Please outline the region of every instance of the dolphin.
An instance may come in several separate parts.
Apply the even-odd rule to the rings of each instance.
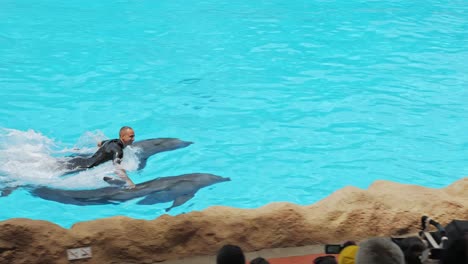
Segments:
[[[146,165],[148,160],[152,155],[163,152],[168,151],[175,150],[180,148],[184,148],[194,143],[189,141],[184,141],[177,138],[153,138],[134,142],[131,147],[137,149],[136,155],[139,161],[137,170],[143,169]],[[4,197],[9,195],[15,190],[23,186],[7,186],[0,189],[0,197]],[[74,173],[81,171],[86,170],[86,168],[77,168],[79,169],[69,170],[60,176],[67,176]],[[78,159],[79,158],[86,158],[92,156],[89,154],[85,155],[79,155]],[[62,160],[58,161],[66,165],[66,161]]]
[[[185,141],[175,138],[156,138],[152,139],[148,139],[134,142],[130,147],[137,149],[136,155],[139,161],[138,170],[143,169],[146,165],[148,158],[155,154],[162,152],[169,151],[177,149],[186,147],[194,143],[193,142]],[[77,169],[72,169],[63,174],[66,175],[87,169],[85,168],[75,168]],[[73,159],[87,159],[93,155],[88,153],[84,155],[79,155]],[[65,161],[61,160],[66,167],[69,161]]]
[[[154,139],[148,139],[135,142],[131,145],[134,148],[138,148],[139,150],[136,154],[139,160],[139,165],[138,170],[143,169],[146,165],[148,158],[155,154],[162,152],[169,151],[181,148],[184,148],[194,143],[193,142],[185,141],[175,138],[156,138]]]
[[[142,205],[150,205],[158,203],[173,202],[172,204],[166,211],[183,204],[192,198],[199,189],[221,182],[230,181],[230,178],[223,177],[212,174],[204,173],[191,173],[177,176],[162,177],[137,184],[135,188],[131,189],[120,188],[122,186],[111,186],[97,189],[87,190],[68,190],[45,187],[41,187],[35,188],[30,191],[32,195],[44,199],[58,202],[66,204],[81,205],[79,206],[90,205],[113,204],[139,198],[143,198],[136,203]]]

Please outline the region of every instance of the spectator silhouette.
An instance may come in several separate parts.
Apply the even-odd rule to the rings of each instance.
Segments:
[[[316,264],[337,264],[336,258],[334,256],[330,255],[325,255],[327,256],[321,256],[315,259],[313,263]]]
[[[397,242],[396,242],[404,253],[406,264],[421,264],[421,260],[420,258],[422,254],[426,248],[426,246],[422,240],[419,237],[415,236],[411,236],[413,237],[407,237]]]
[[[258,257],[250,261],[250,264],[269,264],[269,262],[265,259],[261,257]]]
[[[245,264],[245,257],[243,252],[241,248],[235,245],[231,245],[227,244],[228,245],[225,245],[218,251],[217,256],[217,264]]]
[[[345,244],[344,242],[342,247],[343,249],[347,247],[348,246],[352,245],[356,245],[358,244],[354,241],[346,241]]]
[[[464,237],[458,238],[449,242],[448,247],[444,251],[442,255],[441,262],[439,263],[444,264],[464,264],[468,263],[468,232]]]
[[[358,251],[359,247],[358,246],[354,244],[350,244],[342,249],[338,257],[338,264],[354,264],[355,262],[356,255]]]
[[[390,238],[382,237],[377,237],[366,240],[359,245],[359,249],[356,256],[356,264],[405,264],[404,254],[398,245],[393,242]]]

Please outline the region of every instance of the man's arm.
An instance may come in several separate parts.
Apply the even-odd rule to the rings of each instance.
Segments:
[[[120,163],[120,159],[115,159],[114,162],[115,172],[122,180],[126,181],[128,188],[132,189],[136,187],[132,180],[129,178],[125,170],[121,165]]]
[[[115,149],[115,153],[114,157],[113,162],[115,168],[115,172],[119,177],[125,181],[126,181],[127,185],[128,188],[131,189],[135,188],[135,184],[133,182],[128,176],[125,170],[121,165],[121,163],[123,156],[123,150],[121,149],[117,149],[116,151]]]
[[[97,142],[97,147],[100,147],[106,142],[110,140],[105,140]]]

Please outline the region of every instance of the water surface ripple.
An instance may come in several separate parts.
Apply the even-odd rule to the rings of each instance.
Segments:
[[[18,137],[5,137],[1,145],[0,158],[3,164],[14,164],[15,158],[9,151],[11,146],[26,148],[20,137],[28,135],[44,145],[49,138],[58,147],[71,148],[88,132],[114,138],[122,124],[135,127],[138,139],[157,137],[176,137],[196,142],[188,148],[162,154],[152,158],[144,171],[130,173],[137,183],[157,177],[193,172],[208,172],[230,177],[233,181],[203,189],[188,203],[169,212],[174,215],[218,204],[251,209],[277,200],[309,205],[348,185],[366,188],[374,181],[382,179],[431,187],[442,187],[467,175],[468,132],[468,6],[465,1],[319,1],[141,1],[50,1],[0,0],[0,96],[5,99],[0,107],[0,127],[17,131]],[[49,220],[66,227],[76,222],[117,215],[151,219],[163,214],[167,205],[139,206],[132,201],[116,205],[80,207],[49,202],[30,196],[26,190],[20,190],[0,199],[0,220],[19,217]],[[30,172],[12,173],[11,167],[4,165],[0,169],[0,180],[29,178]],[[88,180],[77,177],[76,182],[83,184]],[[89,146],[93,136],[88,136]]]

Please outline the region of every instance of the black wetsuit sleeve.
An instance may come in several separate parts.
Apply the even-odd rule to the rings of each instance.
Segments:
[[[120,163],[120,162],[123,157],[123,148],[121,144],[119,144],[118,140],[110,140],[105,142],[91,158],[87,159],[87,168],[90,168],[111,160],[115,163],[121,164]]]
[[[113,153],[113,159],[112,159],[114,163],[120,164],[123,157],[123,149],[119,147],[116,143],[115,145],[112,149]]]

